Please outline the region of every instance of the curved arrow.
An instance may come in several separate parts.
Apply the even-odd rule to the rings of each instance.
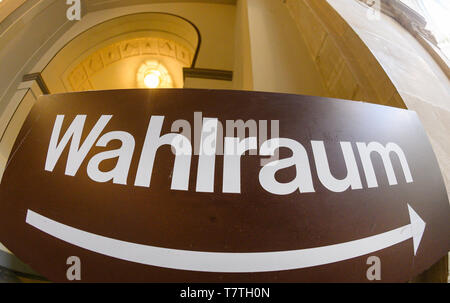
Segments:
[[[393,230],[361,239],[338,244],[313,248],[285,251],[241,253],[193,251],[164,248],[128,242],[102,236],[77,229],[50,219],[30,210],[27,211],[26,222],[38,229],[61,240],[94,252],[123,260],[149,265],[173,269],[208,272],[239,273],[278,271],[304,268],[337,262],[368,254],[397,244],[412,238],[415,255],[420,243],[426,224],[408,204],[409,215],[411,223]]]

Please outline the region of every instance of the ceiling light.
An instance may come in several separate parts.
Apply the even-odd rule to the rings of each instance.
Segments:
[[[160,84],[161,80],[161,76],[160,72],[156,70],[152,70],[147,74],[145,75],[144,80],[145,85],[149,88],[157,88]]]
[[[167,69],[159,61],[155,60],[147,60],[138,68],[136,82],[138,88],[173,88],[173,82],[171,77]]]

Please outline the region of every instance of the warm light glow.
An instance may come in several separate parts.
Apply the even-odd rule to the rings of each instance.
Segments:
[[[145,85],[149,88],[157,88],[160,84],[161,80],[161,76],[160,72],[156,70],[151,70],[146,76],[145,74],[144,81]]]
[[[173,88],[173,84],[172,79],[166,67],[157,60],[147,60],[140,66],[137,72],[137,78],[136,76],[137,83],[137,87],[142,88],[152,88],[150,89],[159,88]]]

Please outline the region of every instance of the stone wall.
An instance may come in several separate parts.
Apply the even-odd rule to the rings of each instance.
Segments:
[[[404,108],[405,105],[392,82],[379,63],[365,44],[348,24],[326,1],[308,0],[284,0],[299,30],[298,34],[302,36],[309,48],[310,53],[321,76],[322,80],[328,91],[328,96],[333,97],[367,102]]]

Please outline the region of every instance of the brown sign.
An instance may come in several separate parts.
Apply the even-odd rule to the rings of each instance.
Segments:
[[[27,119],[16,141],[0,186],[0,241],[35,270],[53,281],[109,281],[200,282],[406,281],[419,274],[448,252],[450,245],[450,206],[438,165],[424,130],[414,112],[376,105],[307,96],[251,92],[177,89],[102,91],[52,95],[40,98]]]

